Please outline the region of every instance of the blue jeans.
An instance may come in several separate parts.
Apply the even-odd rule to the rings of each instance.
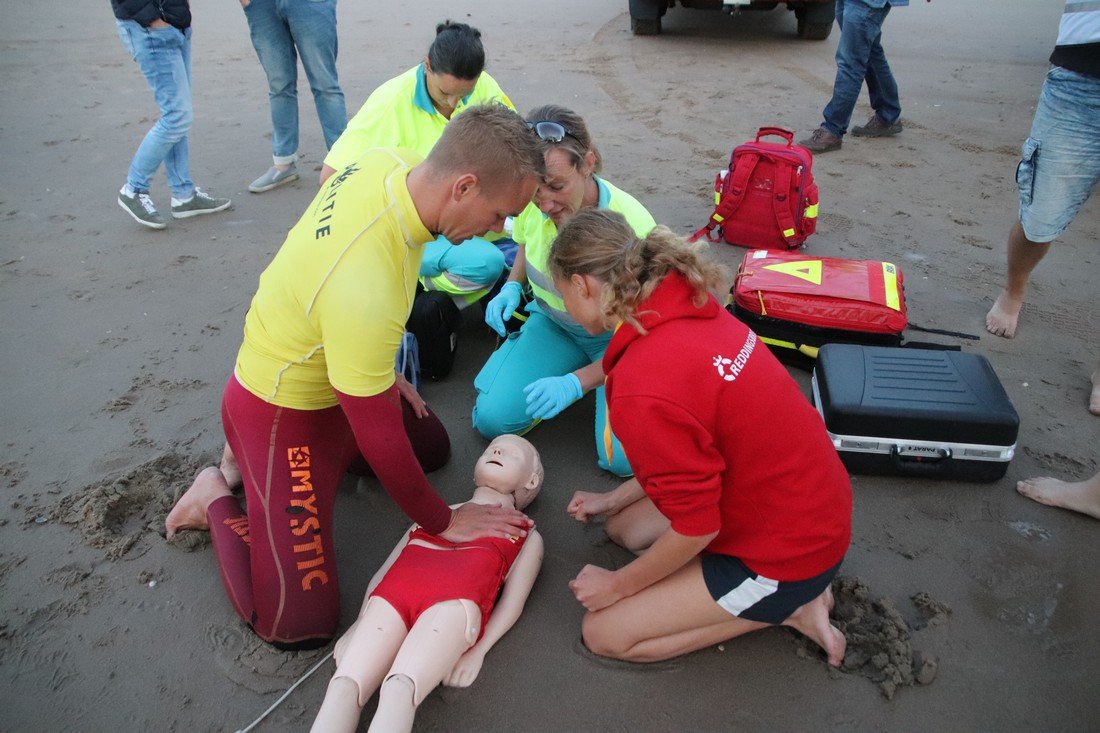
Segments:
[[[187,200],[194,194],[195,187],[190,177],[189,166],[188,132],[192,122],[191,69],[191,28],[181,31],[173,27],[155,29],[143,27],[133,20],[116,20],[117,28],[122,43],[141,69],[161,111],[161,116],[145,136],[131,162],[126,182],[136,191],[148,192],[152,176],[160,165],[164,163],[172,194],[176,199]]]
[[[846,132],[863,83],[867,84],[870,102],[877,116],[888,125],[897,122],[901,112],[898,89],[880,42],[882,25],[890,9],[890,4],[874,9],[860,0],[836,0],[836,19],[842,33],[836,52],[837,70],[832,97],[823,112],[824,120],[822,127],[834,135],[843,136]]]
[[[1020,198],[1020,220],[1027,240],[1039,243],[1049,242],[1060,236],[1073,220],[1100,179],[1100,79],[1055,66],[1048,71],[1034,117],[1030,135],[1025,142],[1016,175]]]
[[[336,0],[252,0],[245,8],[252,42],[268,80],[272,129],[272,147],[275,164],[285,165],[295,161],[299,143],[297,87],[297,60],[299,55],[310,85],[326,144],[329,149],[346,127],[347,118],[344,94],[340,89],[336,67],[337,49]]]

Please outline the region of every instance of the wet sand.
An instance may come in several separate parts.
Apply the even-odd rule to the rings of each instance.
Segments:
[[[594,660],[578,643],[581,612],[566,584],[586,562],[617,568],[629,560],[598,528],[577,526],[563,512],[573,489],[611,489],[592,456],[592,397],[530,434],[546,462],[547,487],[532,509],[548,551],[525,615],[491,654],[474,687],[434,693],[419,710],[418,730],[1096,730],[1100,643],[1097,521],[1030,502],[1014,492],[1015,481],[1035,475],[1087,478],[1100,464],[1100,419],[1086,412],[1090,376],[1098,354],[1100,202],[1094,198],[1039,268],[1014,341],[985,335],[982,322],[1003,277],[1004,243],[1017,208],[1013,173],[1054,43],[1062,2],[957,2],[897,8],[885,22],[884,45],[901,87],[905,131],[893,140],[852,140],[814,163],[822,195],[820,226],[807,253],[892,260],[904,270],[911,322],[983,335],[962,348],[988,356],[1022,418],[1018,452],[1004,479],[989,485],[856,476],[853,540],[836,608],[851,640],[843,671],[833,671],[788,629],[761,632],[666,663],[643,667]],[[236,2],[195,1],[192,171],[197,184],[235,201],[226,214],[173,222],[165,232],[140,229],[114,203],[132,151],[158,113],[140,73],[120,46],[106,1],[87,8],[48,0],[8,7],[0,31],[0,140],[6,182],[0,194],[0,369],[5,383],[0,472],[0,691],[5,730],[236,730],[248,724],[323,653],[276,653],[247,632],[224,597],[211,548],[200,534],[165,543],[162,516],[196,467],[215,460],[222,442],[218,405],[259,275],[310,198],[324,148],[304,76],[301,82],[303,180],[257,197],[246,186],[269,165],[267,86]],[[673,8],[659,38],[632,38],[624,1],[523,4],[483,0],[462,5],[341,3],[339,72],[352,112],[375,86],[420,60],[436,22],[450,16],[482,28],[491,72],[522,111],[552,101],[584,114],[605,159],[605,177],[638,197],[662,223],[687,234],[706,220],[714,173],[760,125],[781,124],[805,135],[816,126],[832,85],[836,31],[827,42],[800,42],[786,11],[736,16]],[[341,486],[336,530],[345,626],[354,618],[367,582],[406,524],[375,482],[349,479]],[[454,458],[431,479],[449,501],[468,497],[473,460],[485,444],[469,426],[473,376],[494,346],[475,309],[467,315],[455,374],[422,390],[451,432]],[[331,667],[322,667],[259,730],[304,730],[318,707]],[[744,251],[722,245],[714,253],[733,267]],[[168,189],[159,173],[153,198],[167,210]],[[853,123],[870,115],[864,97]],[[808,394],[808,375],[793,372]]]

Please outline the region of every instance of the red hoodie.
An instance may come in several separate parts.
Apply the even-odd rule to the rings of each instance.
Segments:
[[[754,572],[779,581],[807,580],[840,562],[850,543],[852,499],[849,479],[817,413],[784,368],[750,330],[710,297],[700,309],[692,303],[693,289],[682,275],[672,272],[638,308],[635,316],[648,332],[645,336],[626,323],[615,332],[603,358],[610,421],[644,490],[678,533],[692,537],[719,532],[706,551],[736,556]]]

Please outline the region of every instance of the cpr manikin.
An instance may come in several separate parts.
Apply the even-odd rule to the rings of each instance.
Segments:
[[[478,676],[485,654],[517,621],[540,568],[543,552],[542,538],[534,529],[525,537],[504,536],[454,544],[412,526],[371,580],[360,615],[334,647],[337,667],[311,731],[356,731],[363,705],[379,689],[379,703],[369,731],[411,731],[417,706],[439,683],[465,688]],[[524,438],[508,434],[496,437],[474,465],[476,488],[470,502],[522,509],[534,499],[542,483],[543,471],[537,450]]]

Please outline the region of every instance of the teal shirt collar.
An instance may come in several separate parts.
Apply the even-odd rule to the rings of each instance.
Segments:
[[[594,175],[594,178],[597,184],[598,190],[598,201],[597,208],[602,209],[607,209],[610,203],[611,191],[607,184],[600,179],[599,177]]]
[[[423,62],[417,68],[417,79],[413,99],[413,104],[429,114],[439,114],[432,101],[428,92],[426,82],[426,71]],[[462,104],[467,104],[472,94],[462,97]]]

